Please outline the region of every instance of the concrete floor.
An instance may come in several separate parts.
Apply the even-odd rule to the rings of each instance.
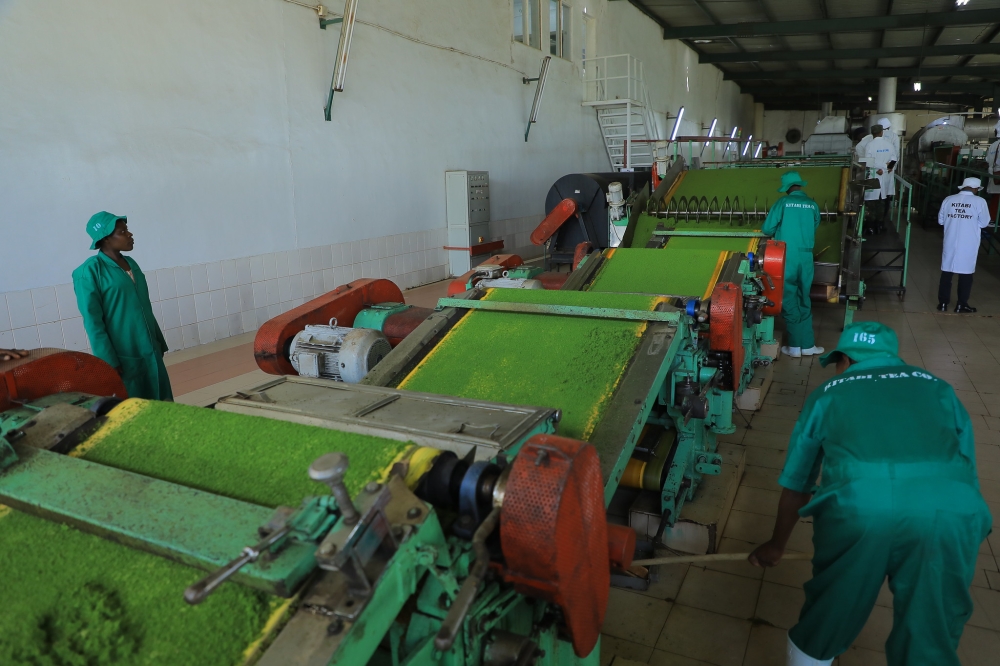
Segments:
[[[613,589],[603,633],[600,664],[668,666],[734,666],[783,665],[787,629],[795,623],[803,600],[802,584],[811,576],[809,562],[787,562],[765,572],[746,563],[659,567],[659,580],[646,594]],[[976,435],[978,468],[983,493],[992,508],[995,527],[1000,520],[1000,258],[981,256],[970,302],[980,310],[974,315],[941,314],[935,311],[941,240],[939,232],[914,226],[908,292],[903,302],[894,295],[872,294],[855,319],[875,319],[893,327],[898,334],[903,358],[950,382],[972,416]],[[745,552],[769,538],[780,490],[776,482],[787,449],[788,437],[808,393],[834,373],[809,359],[782,358],[775,366],[774,382],[762,408],[751,417],[751,429],[741,428],[727,440],[747,446],[747,468],[722,539],[722,552]],[[970,666],[996,665],[1000,659],[1000,532],[981,545],[972,592],[976,607],[959,647],[963,665]],[[207,356],[190,349],[177,357],[178,379],[195,388],[179,398],[195,404],[237,389],[233,384],[252,385],[259,376],[241,371],[245,360],[223,360],[227,350],[206,349]],[[843,666],[885,664],[884,643],[892,624],[892,596],[886,587],[857,642],[836,662]],[[818,345],[835,347],[843,321],[843,307],[821,304],[814,309]],[[422,305],[444,294],[446,281],[407,292],[407,301]],[[791,538],[790,550],[811,552],[811,523],[802,521]],[[230,376],[220,370],[220,365],[231,367]],[[249,340],[234,343],[248,349]],[[202,357],[201,364],[183,362]],[[219,384],[204,383],[225,376]]]

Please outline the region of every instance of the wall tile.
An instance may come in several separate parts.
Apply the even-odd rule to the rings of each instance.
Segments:
[[[307,248],[298,250],[299,259],[300,273],[308,273],[312,271],[312,254],[311,249]]]
[[[370,245],[367,240],[359,241],[358,247],[359,251],[357,256],[355,258],[355,263],[368,261],[371,258]]]
[[[263,326],[269,319],[267,312],[267,307],[263,307],[255,309],[255,319],[257,327]]]
[[[334,270],[333,268],[322,271],[323,281],[323,292],[328,292],[338,286],[335,280]]]
[[[213,318],[212,313],[212,303],[211,294],[207,292],[194,294],[194,301],[197,320],[199,322],[210,320]]]
[[[162,331],[164,329],[162,313],[161,308],[161,302],[151,302],[151,309],[157,324]]]
[[[265,280],[271,280],[277,278],[277,269],[275,257],[275,253],[268,253],[263,255],[264,277]]]
[[[20,349],[35,349],[39,347],[39,340],[36,326],[18,328],[13,330],[14,342],[14,347]]]
[[[197,325],[199,344],[206,344],[215,341],[216,337],[214,321],[210,319],[206,321],[199,321]]]
[[[276,279],[266,280],[265,285],[266,300],[268,307],[279,302],[278,293],[278,283]]]
[[[151,271],[144,274],[151,302],[155,302],[160,300],[158,282],[157,271]],[[58,294],[58,286],[57,288],[57,296]]]
[[[321,271],[314,271],[312,275],[312,295],[317,296],[324,293],[323,284],[323,276]]]
[[[6,292],[7,307],[9,315],[11,328],[16,330],[17,329],[36,325],[34,308],[31,296],[31,291],[27,291]]]
[[[188,267],[177,267],[173,269],[176,288],[176,292],[178,297],[190,296],[194,293],[192,284],[191,269]]]
[[[13,332],[8,330],[9,331],[0,331],[0,348],[15,348],[15,344],[14,339]]]
[[[59,323],[61,327],[65,348],[74,351],[81,351],[90,345],[82,321],[82,317],[77,317],[64,319]]]
[[[183,344],[183,348],[189,348],[200,344],[198,328],[197,324],[190,324],[181,327]]]
[[[5,294],[0,293],[0,331],[7,331],[11,330],[11,324],[6,301]]]
[[[254,299],[253,286],[249,284],[243,285],[242,284],[238,286],[241,311],[252,311],[254,307]]]
[[[193,296],[185,296],[177,298],[180,320],[182,326],[188,326],[196,324],[198,320]]]
[[[291,299],[291,279],[286,274],[286,276],[278,278],[279,301],[286,301]]]
[[[299,275],[301,272],[300,253],[298,249],[287,251],[288,271],[288,275]]]
[[[240,298],[240,291],[239,287],[231,287],[224,290],[227,309],[227,314],[237,314],[242,311],[242,308]]]
[[[343,265],[344,261],[344,244],[334,244],[329,247],[331,247],[331,266],[335,268]]]
[[[182,333],[180,328],[172,328],[174,329],[169,329],[164,332],[164,336],[168,345],[168,349],[174,351],[182,349],[184,345]]]
[[[230,337],[244,333],[242,326],[242,314],[238,312],[234,314],[227,315],[226,319],[228,323]]]
[[[65,344],[61,325],[59,321],[43,324],[37,327],[38,331],[39,345],[41,347],[65,348]]]
[[[198,264],[190,267],[192,286],[192,290],[194,294],[204,293],[210,290],[208,277],[207,266],[204,264]]]
[[[263,281],[265,279],[264,262],[264,255],[256,255],[250,258],[251,276],[253,282]]]
[[[211,291],[221,289],[225,287],[222,265],[221,261],[216,262],[211,262],[206,265],[208,276],[208,286]]]
[[[291,298],[296,299],[301,299],[303,295],[301,276],[299,275],[292,275],[289,277],[290,283],[290,290]]]
[[[266,310],[268,320],[272,319],[282,314],[281,306],[279,302],[268,306]]]
[[[314,248],[313,263],[313,270],[324,270],[332,267],[332,251],[330,245],[323,245]],[[319,257],[319,262],[317,265],[316,258]]]
[[[230,337],[229,324],[228,317],[224,316],[213,320],[215,331],[215,339],[218,340]]]
[[[237,265],[236,260],[226,260],[221,262],[221,265],[223,277],[223,286],[227,288],[239,285]]]
[[[266,282],[256,282],[252,285],[253,293],[253,304],[255,308],[265,307],[267,305],[266,288]]]
[[[167,330],[180,327],[182,323],[180,317],[177,298],[160,301],[162,318],[161,323],[163,328]]]
[[[157,279],[159,298],[163,300],[177,297],[176,283],[172,269],[161,269],[155,271]]]
[[[242,321],[242,328],[244,332],[249,332],[256,331],[258,327],[256,320],[256,315],[255,311],[252,310],[248,311],[244,311],[240,314]]]
[[[213,318],[223,317],[229,314],[226,301],[226,292],[222,289],[210,292],[211,296]]]
[[[251,268],[251,258],[242,258],[236,260],[237,280],[239,285],[246,284],[250,284],[252,281]]]
[[[275,252],[276,273],[276,277],[284,277],[288,275],[288,261],[287,252]]]

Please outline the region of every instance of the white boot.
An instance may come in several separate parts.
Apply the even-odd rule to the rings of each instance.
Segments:
[[[821,354],[826,350],[822,347],[814,346],[807,349],[802,349],[801,352],[802,356],[817,355]]]
[[[801,347],[794,347],[782,346],[781,351],[784,354],[792,358],[800,358],[803,353]]]
[[[815,659],[807,655],[796,646],[789,637],[787,647],[787,666],[831,666],[833,662],[833,658],[826,660],[821,660]]]

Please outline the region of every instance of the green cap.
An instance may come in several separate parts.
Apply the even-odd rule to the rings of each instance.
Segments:
[[[87,223],[86,230],[88,234],[92,239],[91,250],[96,249],[96,243],[114,232],[118,220],[127,220],[126,216],[117,216],[105,211],[94,214]]]
[[[800,174],[796,171],[790,171],[781,175],[781,186],[777,192],[786,193],[790,186],[797,185],[804,187],[809,184],[801,178]]]
[[[898,339],[896,333],[889,327],[874,321],[865,321],[851,324],[845,328],[835,349],[820,356],[819,361],[823,367],[837,360],[836,354],[844,354],[854,361],[858,362],[875,358],[891,358],[898,357]]]

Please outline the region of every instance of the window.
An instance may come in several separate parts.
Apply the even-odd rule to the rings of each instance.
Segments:
[[[596,50],[596,34],[594,28],[594,19],[586,13],[586,8],[584,8],[583,15],[581,37],[581,59],[586,62],[587,56],[594,57]],[[584,67],[586,66],[584,61]]]
[[[563,4],[558,0],[549,0],[549,10],[550,54],[569,59],[571,55],[569,33],[571,23],[569,6]]]
[[[513,36],[514,40],[536,48],[541,48],[541,0],[513,0]]]

